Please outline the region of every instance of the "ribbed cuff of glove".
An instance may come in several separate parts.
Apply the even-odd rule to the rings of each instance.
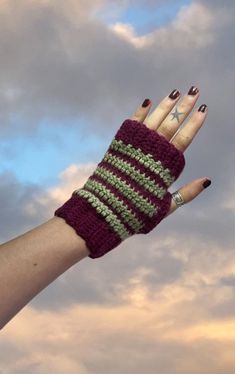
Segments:
[[[117,132],[102,160],[82,188],[74,191],[70,199],[55,211],[54,215],[63,218],[85,241],[90,252],[89,257],[94,259],[103,255],[116,247],[125,239],[135,234],[148,233],[166,216],[170,208],[171,200],[171,193],[167,191],[168,187],[179,177],[185,165],[184,154],[165,138],[142,123],[131,119],[126,119]]]

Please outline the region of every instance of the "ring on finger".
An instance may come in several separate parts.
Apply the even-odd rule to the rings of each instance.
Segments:
[[[172,198],[176,204],[177,206],[178,207],[179,207],[185,204],[185,202],[182,196],[182,194],[178,191],[174,191],[176,192],[172,193]]]

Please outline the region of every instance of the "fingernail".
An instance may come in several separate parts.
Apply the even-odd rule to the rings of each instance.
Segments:
[[[203,184],[203,187],[206,188],[211,184],[211,180],[207,179],[206,179]]]
[[[178,97],[179,97],[180,93],[178,90],[175,89],[170,93],[169,98],[170,98],[174,100]]]
[[[192,95],[195,96],[199,91],[199,89],[197,87],[193,86],[192,86],[188,92],[188,95]]]
[[[147,107],[151,102],[151,100],[149,99],[145,99],[142,105],[142,107]]]
[[[205,112],[207,107],[207,106],[208,105],[204,104],[200,106],[198,110],[198,112]]]

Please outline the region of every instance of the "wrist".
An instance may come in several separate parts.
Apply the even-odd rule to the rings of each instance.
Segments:
[[[88,256],[90,253],[85,241],[82,237],[78,235],[74,229],[68,224],[66,222],[63,218],[55,216],[54,217],[50,219],[51,224],[53,225],[60,238],[60,246],[63,247],[63,250],[68,252],[72,256],[73,256],[75,260],[79,261],[84,258]]]

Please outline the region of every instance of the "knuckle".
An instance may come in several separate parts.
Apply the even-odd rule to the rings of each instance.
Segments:
[[[181,141],[178,140],[180,139],[174,139],[172,143],[173,145],[174,143],[174,145],[177,149],[182,150],[183,147]]]
[[[189,109],[189,105],[186,103],[183,102],[178,106],[178,110],[182,112],[187,112]]]
[[[189,135],[181,134],[175,139],[175,143],[180,147],[183,148],[187,146],[191,143],[192,140],[190,136]]]
[[[131,118],[131,120],[139,120],[139,116],[135,115],[134,114]]]
[[[171,138],[173,134],[172,130],[166,125],[161,125],[158,131],[157,132],[162,135],[168,137],[166,138]]]

